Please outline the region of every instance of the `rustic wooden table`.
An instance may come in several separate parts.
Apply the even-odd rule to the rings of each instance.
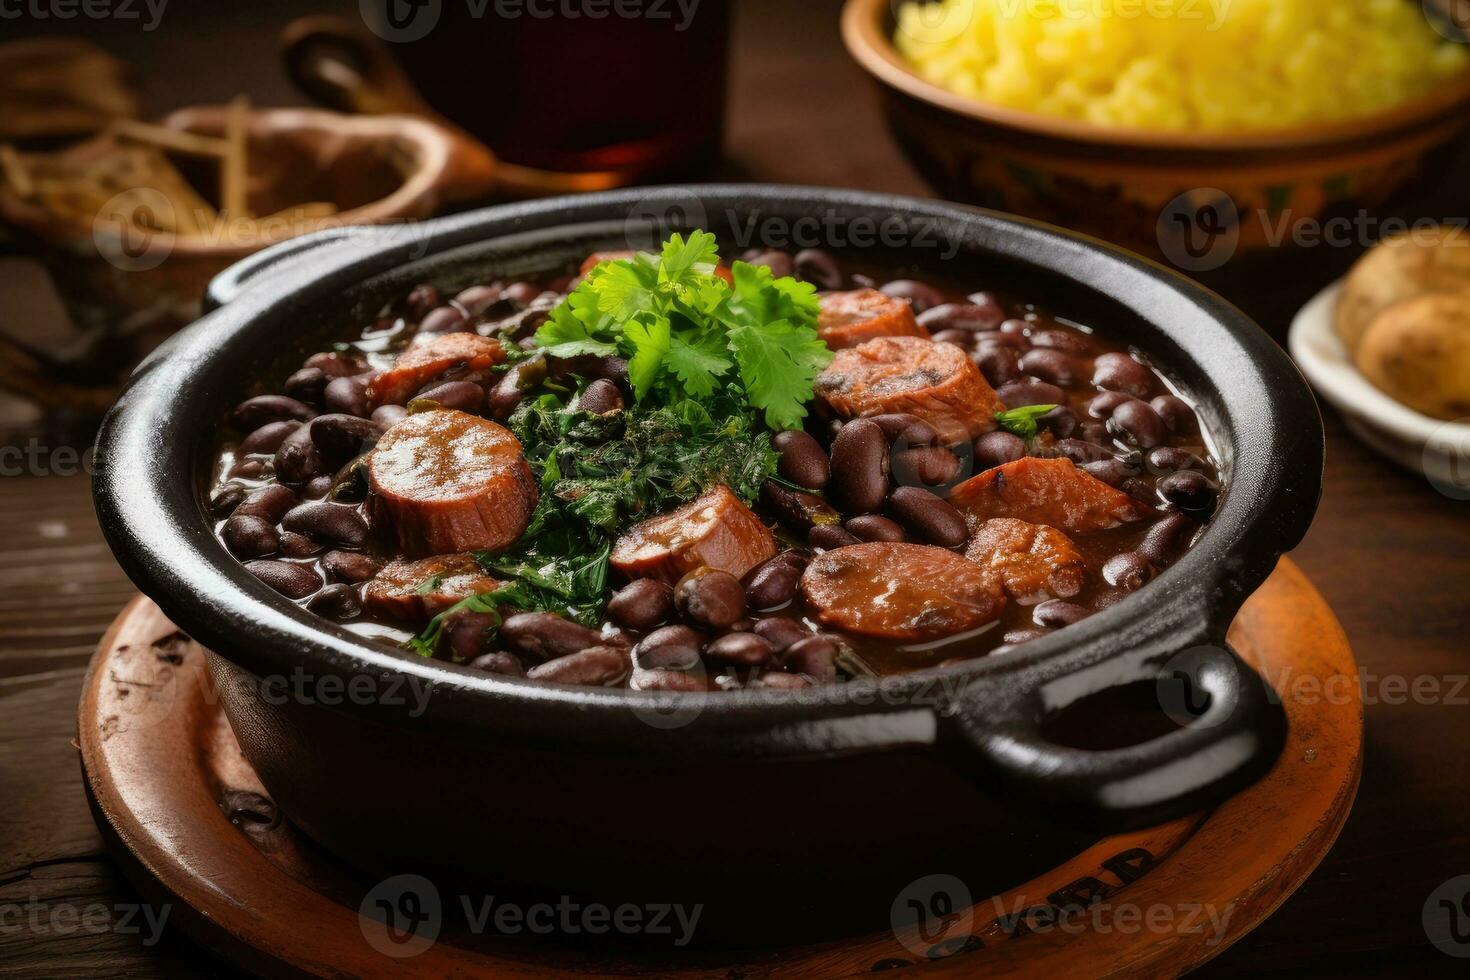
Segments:
[[[1326,489],[1315,527],[1294,557],[1335,607],[1356,649],[1366,685],[1367,745],[1361,793],[1339,843],[1315,875],[1273,918],[1204,971],[1221,977],[1246,971],[1325,975],[1463,972],[1463,965],[1430,946],[1420,919],[1425,900],[1442,881],[1470,871],[1470,829],[1463,812],[1469,796],[1470,675],[1470,521],[1466,505],[1437,493],[1422,477],[1393,467],[1355,442],[1329,412]],[[0,444],[21,447],[0,456],[0,841],[0,976],[215,975],[231,972],[165,927],[162,941],[148,946],[149,923],[127,909],[138,899],[103,853],[83,792],[74,738],[77,697],[92,647],[133,590],[100,540],[78,447],[52,444],[23,430],[12,430]],[[866,79],[847,60],[838,43],[834,1],[740,0],[733,41],[727,178],[866,188],[923,195],[929,193],[887,137]],[[156,111],[250,91],[259,105],[294,101],[275,63],[274,34],[286,17],[280,4],[223,5],[183,12],[151,34],[116,24],[97,29],[107,46],[147,67]],[[1278,337],[1295,308],[1326,278],[1268,277],[1232,294]],[[1470,214],[1470,190],[1461,183],[1421,213],[1444,217]],[[1321,259],[1327,277],[1352,259],[1344,252]],[[171,78],[189,78],[188,86],[162,91]]]

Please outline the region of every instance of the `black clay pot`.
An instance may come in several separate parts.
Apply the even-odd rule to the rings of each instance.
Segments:
[[[979,895],[1020,882],[1109,826],[1166,819],[1209,804],[1261,774],[1280,752],[1285,718],[1264,684],[1224,646],[1225,629],[1245,599],[1307,530],[1320,494],[1324,439],[1316,403],[1290,361],[1256,326],[1214,295],[1150,262],[1053,228],[954,205],[876,194],[775,186],[711,186],[602,194],[497,208],[395,230],[336,231],[292,241],[242,262],[215,281],[211,313],[170,341],[141,367],[100,431],[95,487],[107,540],[132,578],[180,626],[212,650],[211,670],[245,754],[291,819],[326,848],[368,872],[426,871],[440,880],[634,901],[660,897],[707,904],[702,934],[740,943],[815,932],[820,918],[859,927],[886,919],[895,894],[917,875],[955,873]],[[1194,401],[1218,448],[1228,489],[1194,549],[1140,592],[1077,624],[1004,655],[886,679],[806,690],[667,695],[548,686],[498,678],[388,648],[297,609],[250,576],[216,541],[203,508],[214,432],[256,379],[274,378],[422,280],[451,289],[488,276],[521,276],[565,268],[595,249],[646,247],[673,230],[699,226],[717,232],[732,253],[753,245],[860,250],[863,261],[1005,287],[1144,350]],[[1090,693],[1147,683],[1189,724],[1140,745],[1102,751],[1057,744],[1043,722]]]

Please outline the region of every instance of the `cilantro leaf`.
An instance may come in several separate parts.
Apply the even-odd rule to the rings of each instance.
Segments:
[[[671,328],[667,317],[647,314],[641,314],[624,325],[624,336],[633,344],[632,356],[629,361],[629,379],[639,400],[644,400],[649,396],[671,346]]]
[[[807,413],[805,404],[811,397],[815,378],[834,356],[812,327],[796,325],[787,319],[768,323],[750,323],[733,326],[729,332],[730,344],[740,368],[751,404],[764,411],[767,424],[774,430],[799,428]]]
[[[698,398],[708,396],[715,390],[717,379],[733,366],[725,339],[711,332],[681,331],[672,335],[666,362],[668,367],[680,381],[689,396]]]

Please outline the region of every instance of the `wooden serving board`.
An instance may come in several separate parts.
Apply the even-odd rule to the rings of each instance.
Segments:
[[[753,951],[581,952],[543,941],[470,934],[447,924],[435,941],[383,951],[382,924],[359,914],[370,890],[300,835],[276,809],[243,757],[210,687],[202,651],[141,596],[125,608],[99,644],[80,705],[79,741],[94,811],[126,873],[151,901],[171,902],[171,922],[233,965],[263,974],[390,976],[409,970],[424,976],[673,975],[689,977],[836,977],[909,966],[933,976],[1008,975],[1177,976],[1215,956],[1269,915],[1306,879],[1336,839],[1357,791],[1362,753],[1362,701],[1353,655],[1335,615],[1295,565],[1285,561],[1246,605],[1231,630],[1231,642],[1282,693],[1291,729],[1281,760],[1262,780],[1213,811],[1098,842],[1049,872],[997,896],[966,895],[963,884],[940,875],[917,881],[894,901],[894,929],[831,942]]]

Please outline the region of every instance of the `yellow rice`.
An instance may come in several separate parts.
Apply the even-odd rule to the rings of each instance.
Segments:
[[[1425,18],[1419,0],[943,0],[937,3],[906,2],[900,7],[894,43],[923,77],[954,92],[986,102],[1110,127],[1229,131],[1281,127],[1364,115],[1416,98],[1470,67],[1470,50],[1442,38]]]

